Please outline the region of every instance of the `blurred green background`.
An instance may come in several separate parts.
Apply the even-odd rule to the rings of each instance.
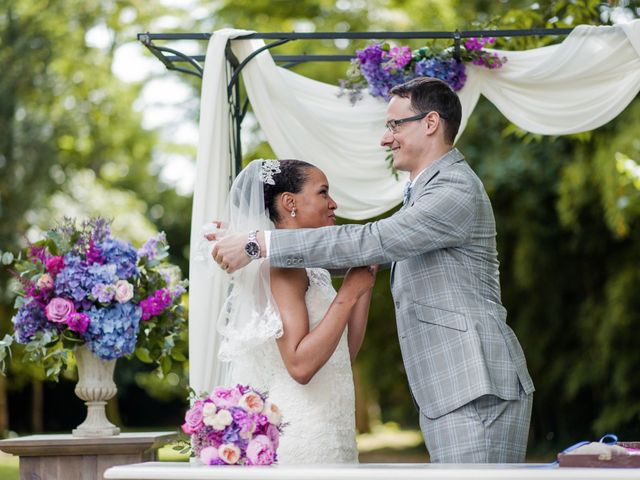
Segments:
[[[139,244],[156,230],[166,231],[173,259],[188,276],[191,193],[200,82],[197,78],[166,71],[135,38],[136,32],[208,32],[227,26],[261,31],[298,31],[463,30],[493,28],[569,27],[580,24],[610,24],[640,16],[638,2],[434,0],[81,0],[0,0],[0,252],[16,251],[64,215],[85,216],[100,214],[114,219],[114,233]],[[573,136],[543,137],[523,132],[508,122],[487,100],[480,100],[458,145],[485,184],[496,213],[504,304],[509,312],[508,320],[523,345],[536,388],[529,446],[529,459],[550,460],[561,447],[613,431],[623,440],[640,440],[640,352],[637,334],[640,322],[640,179],[622,166],[625,159],[640,162],[640,102],[636,98],[617,119],[594,131]],[[374,460],[402,458],[383,454],[387,445],[410,449],[405,459],[426,458],[419,438],[385,434],[418,429],[417,415],[409,394],[396,336],[387,272],[377,279],[367,338],[355,366],[360,442],[364,457]],[[58,384],[43,382],[42,371],[20,362],[20,346],[16,346],[7,376],[0,376],[0,436],[69,431],[83,420],[85,408],[73,393],[76,372],[68,372]],[[139,361],[121,359],[116,368],[117,399],[109,403],[109,416],[126,430],[177,429],[186,406],[187,364],[178,364],[162,379]],[[329,41],[293,42],[277,49],[277,53],[353,53],[368,42]],[[0,269],[0,338],[11,331],[14,295],[8,270]],[[310,63],[295,67],[296,72],[332,84],[345,77],[347,63]],[[244,128],[245,160],[273,155],[249,112]],[[561,41],[554,37],[516,37],[497,40],[497,48],[519,51]],[[204,52],[205,43],[179,45],[191,54]],[[391,438],[377,444],[372,438]]]

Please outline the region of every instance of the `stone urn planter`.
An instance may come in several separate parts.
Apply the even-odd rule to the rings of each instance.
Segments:
[[[85,344],[75,349],[79,379],[74,392],[80,399],[84,400],[87,407],[87,416],[84,422],[72,431],[74,437],[101,437],[118,435],[121,431],[106,418],[106,402],[117,394],[117,388],[113,380],[116,359],[110,360],[104,360],[94,355]]]

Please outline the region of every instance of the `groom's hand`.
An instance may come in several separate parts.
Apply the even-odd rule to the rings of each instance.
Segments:
[[[249,264],[251,259],[245,252],[244,247],[247,242],[248,234],[228,234],[218,240],[212,252],[213,257],[220,267],[228,273],[232,273]]]
[[[246,253],[244,248],[248,240],[248,234],[231,234],[227,233],[225,225],[218,221],[213,221],[214,225],[220,230],[207,233],[205,236],[208,240],[217,242],[212,252],[212,257],[220,267],[228,273],[232,273],[242,268],[250,263],[251,259]],[[259,231],[256,240],[260,246],[261,256],[265,257],[267,253],[265,243],[264,232]]]

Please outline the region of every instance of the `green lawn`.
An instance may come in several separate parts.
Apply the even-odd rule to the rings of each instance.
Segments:
[[[0,479],[5,480],[19,480],[18,459],[19,458],[0,452]]]

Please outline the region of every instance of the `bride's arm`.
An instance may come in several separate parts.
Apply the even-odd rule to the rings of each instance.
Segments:
[[[284,363],[290,375],[298,382],[302,384],[308,383],[322,366],[326,363],[336,349],[345,327],[359,298],[370,290],[374,278],[371,272],[364,267],[349,272],[335,298],[322,320],[313,330],[309,330],[309,317],[304,298],[308,283],[305,269],[271,269],[271,289],[282,319],[284,332],[277,342]]]
[[[348,322],[348,343],[351,362],[354,361],[362,345],[367,325],[368,316],[374,283],[372,283],[370,289],[359,298],[353,310],[350,318]],[[375,281],[375,276],[380,266],[374,265],[369,268],[372,273]]]
[[[372,294],[372,289],[371,289],[359,298],[354,307],[348,323],[348,342],[350,358],[352,363],[355,359],[362,345],[367,325],[369,311]]]

